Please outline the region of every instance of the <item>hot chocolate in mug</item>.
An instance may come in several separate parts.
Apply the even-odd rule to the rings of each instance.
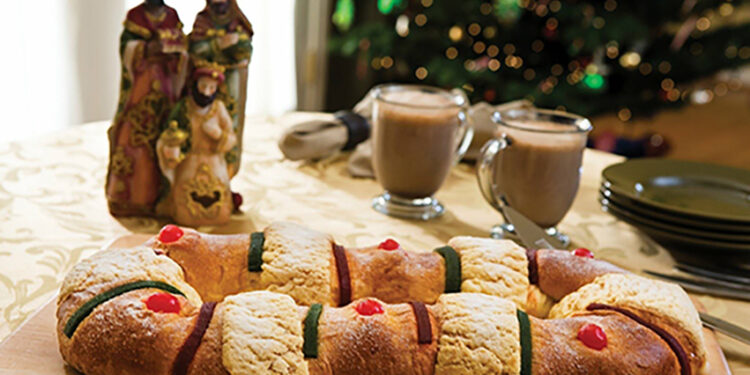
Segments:
[[[495,208],[499,199],[511,206],[565,244],[569,243],[568,239],[554,228],[570,209],[579,187],[583,154],[588,134],[592,128],[590,121],[580,116],[558,111],[538,109],[517,109],[493,113],[493,120],[497,127],[495,137],[486,143],[482,150],[477,166],[478,181],[484,197]],[[512,226],[507,224],[494,227],[492,233],[494,237],[503,237],[512,232]]]

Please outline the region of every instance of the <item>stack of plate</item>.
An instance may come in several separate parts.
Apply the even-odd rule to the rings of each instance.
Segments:
[[[604,210],[640,229],[666,248],[677,252],[681,255],[690,255],[692,260],[697,256],[714,260],[718,257],[733,263],[738,261],[750,265],[750,171],[742,169],[692,162],[658,159],[637,159],[611,166],[603,171],[603,180],[600,189],[600,201]]]

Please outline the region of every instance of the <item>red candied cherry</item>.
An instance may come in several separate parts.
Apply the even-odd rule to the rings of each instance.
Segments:
[[[148,297],[145,302],[148,309],[154,312],[161,313],[180,313],[180,304],[178,298],[168,293],[157,293]]]
[[[589,323],[583,326],[579,331],[577,336],[580,341],[586,346],[592,349],[599,350],[604,349],[607,345],[607,339],[605,331],[598,325]]]
[[[180,239],[184,234],[182,229],[175,225],[170,224],[163,227],[160,232],[158,238],[160,242],[165,243],[171,243],[176,241]]]
[[[396,250],[400,248],[400,244],[396,241],[390,238],[380,243],[378,247],[380,249],[389,251]]]
[[[360,302],[355,306],[355,310],[361,315],[368,316],[385,313],[383,307],[378,301],[369,299]]]
[[[233,208],[234,212],[239,212],[240,208],[243,203],[243,198],[241,194],[236,192],[232,192],[232,196]]]
[[[585,248],[578,248],[574,250],[573,249],[572,254],[576,256],[588,258],[594,258],[594,254],[589,250]]]

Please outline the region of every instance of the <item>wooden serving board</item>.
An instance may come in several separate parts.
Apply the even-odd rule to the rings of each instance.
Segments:
[[[56,297],[43,307],[18,329],[0,344],[0,374],[7,375],[81,375],[65,364],[59,354],[56,333]],[[708,353],[708,371],[703,375],[732,375],[725,356],[718,343],[715,333],[711,330],[704,328]],[[104,249],[135,246],[145,242],[149,236],[141,235],[128,235],[117,239],[108,245]]]

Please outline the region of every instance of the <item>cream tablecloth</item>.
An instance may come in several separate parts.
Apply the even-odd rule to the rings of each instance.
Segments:
[[[132,231],[156,233],[164,223],[151,219],[116,220],[108,214],[103,189],[107,159],[106,122],[78,126],[57,134],[19,143],[0,144],[0,339],[5,337],[55,294],[64,275],[74,264],[98,250],[114,238]],[[490,227],[500,221],[500,216],[487,205],[479,194],[472,167],[465,165],[456,167],[437,196],[447,206],[447,213],[440,219],[426,223],[400,220],[378,214],[368,207],[370,199],[381,191],[373,180],[350,178],[346,172],[344,156],[315,163],[285,162],[275,143],[285,123],[316,114],[295,113],[279,119],[253,118],[248,120],[242,168],[232,187],[244,195],[243,214],[234,216],[228,226],[220,228],[200,228],[205,231],[224,233],[255,231],[274,221],[294,221],[322,231],[333,233],[339,242],[348,245],[368,245],[391,235],[411,249],[433,249],[456,235],[486,236]],[[595,250],[596,256],[636,272],[644,268],[669,270],[671,259],[665,251],[632,228],[601,211],[596,200],[601,170],[608,165],[620,161],[619,157],[595,151],[586,151],[582,184],[572,210],[560,226],[574,241],[574,245]],[[746,327],[750,326],[750,304],[703,296],[699,298],[711,313]],[[736,374],[750,374],[749,348],[724,337],[719,338]]]

